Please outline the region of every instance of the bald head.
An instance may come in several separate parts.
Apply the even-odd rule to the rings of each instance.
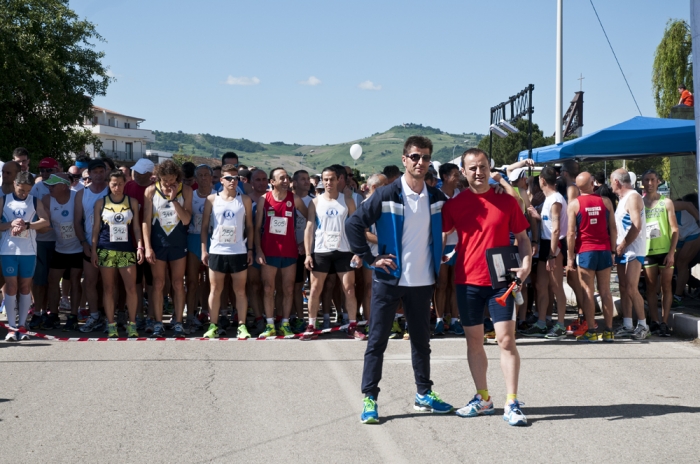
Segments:
[[[74,165],[69,168],[68,173],[72,174],[73,175],[80,175],[81,173],[81,169]]]
[[[594,189],[594,179],[589,172],[582,172],[576,177],[575,181],[576,185],[582,194],[589,194],[593,193]]]
[[[21,168],[20,164],[14,161],[8,161],[3,165],[2,169],[2,173],[3,183],[9,184],[14,182],[15,179]]]

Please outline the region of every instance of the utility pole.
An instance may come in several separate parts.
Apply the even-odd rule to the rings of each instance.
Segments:
[[[563,95],[563,91],[562,87],[563,77],[563,18],[563,0],[557,0],[557,4],[556,53],[556,89],[555,118],[556,122],[555,129],[555,143],[560,144],[562,141],[562,131]]]

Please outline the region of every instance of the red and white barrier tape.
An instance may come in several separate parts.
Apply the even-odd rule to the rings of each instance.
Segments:
[[[101,337],[60,337],[29,331],[21,332],[30,336],[49,341],[70,342],[93,342],[98,341],[102,342],[107,341],[111,342],[118,341],[126,341],[130,342],[139,341],[150,341],[154,342],[159,341],[244,341],[248,340],[255,341],[275,340],[296,339],[307,338],[311,332],[300,333],[288,336],[279,336],[264,338],[252,338],[248,339],[242,338],[228,338],[224,337],[216,338],[195,337],[183,338],[171,338],[161,337],[157,338],[143,337],[133,338],[119,337],[115,338]],[[326,329],[312,331],[314,339],[319,335],[337,332],[347,328],[348,324],[339,326]],[[16,331],[4,323],[0,322],[0,327],[10,330]],[[356,324],[361,327],[366,324],[366,321],[361,321]]]

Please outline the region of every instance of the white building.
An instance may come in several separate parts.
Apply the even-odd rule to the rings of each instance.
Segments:
[[[92,133],[98,136],[102,142],[102,151],[107,156],[117,161],[132,163],[143,157],[147,157],[146,150],[146,143],[155,142],[155,136],[151,130],[139,128],[140,124],[146,120],[142,118],[129,116],[94,105],[92,121],[85,121],[85,127],[91,129]],[[94,145],[87,145],[85,151],[90,157],[96,158],[100,156],[100,151],[95,149]]]

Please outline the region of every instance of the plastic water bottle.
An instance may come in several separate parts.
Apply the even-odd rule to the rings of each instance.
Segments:
[[[350,266],[350,267],[355,269],[356,268],[358,267],[357,263],[355,261],[351,261]]]

